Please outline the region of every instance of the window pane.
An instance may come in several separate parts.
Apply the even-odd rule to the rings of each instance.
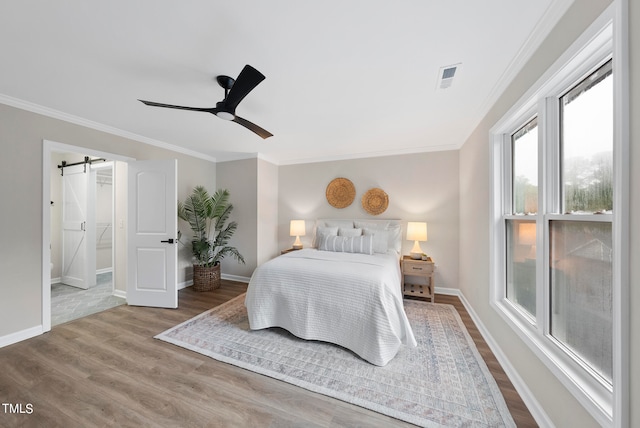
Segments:
[[[537,213],[538,209],[538,134],[537,117],[512,135],[513,173],[513,213],[518,214]]]
[[[527,312],[534,318],[536,313],[536,225],[535,221],[507,220],[506,224],[507,228],[507,283],[506,296],[509,301]]]
[[[610,61],[588,77],[561,98],[561,136],[562,150],[563,212],[611,212],[613,205],[612,171],[613,167],[613,88],[612,65]]]
[[[612,383],[612,234],[611,222],[552,221],[550,225],[551,334],[564,345],[574,355],[587,364],[608,382]]]

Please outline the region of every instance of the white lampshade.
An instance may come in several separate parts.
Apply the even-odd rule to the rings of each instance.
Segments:
[[[427,222],[407,222],[407,240],[420,241],[427,241]]]
[[[407,222],[407,240],[414,240],[414,245],[410,253],[410,257],[413,259],[421,259],[423,253],[419,243],[421,241],[427,241],[427,222]]]
[[[296,238],[292,248],[297,249],[302,249],[302,244],[299,237],[305,235],[306,229],[305,220],[290,220],[290,236],[295,236]]]

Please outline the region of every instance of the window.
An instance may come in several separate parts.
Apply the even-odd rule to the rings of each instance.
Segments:
[[[535,118],[512,135],[511,140],[513,159],[513,214],[535,214],[538,210],[538,133],[537,118]]]
[[[561,110],[561,127],[563,212],[574,213],[612,212],[613,200],[613,94],[612,60],[609,61],[574,87],[560,99]]]
[[[612,224],[610,216],[613,208],[613,88],[612,63],[610,59],[560,98],[560,138],[561,156],[560,169],[563,218],[549,221],[550,326],[550,333],[566,350],[570,355],[584,364],[608,385],[612,385],[612,278],[613,251],[612,238]],[[602,219],[596,216],[584,217],[583,214],[602,214]]]
[[[525,314],[531,322],[535,324],[536,306],[536,290],[537,250],[536,216],[538,209],[538,120],[536,116],[510,136],[510,147],[506,148],[511,154],[511,201],[507,203],[510,207],[505,217],[506,247],[506,298]]]
[[[602,425],[609,425],[613,419],[616,364],[620,357],[615,348],[616,321],[621,319],[615,310],[616,268],[616,243],[622,235],[620,226],[616,226],[616,200],[621,198],[617,185],[614,164],[614,80],[615,76],[611,25],[609,20],[585,46],[566,56],[567,60],[548,73],[548,81],[538,83],[491,131],[493,147],[492,269],[491,273],[492,305],[505,320],[532,348],[540,350],[536,354]]]

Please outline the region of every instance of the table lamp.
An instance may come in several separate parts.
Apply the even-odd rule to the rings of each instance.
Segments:
[[[427,222],[408,222],[407,227],[407,232],[406,236],[407,240],[414,240],[414,245],[410,253],[410,257],[413,259],[418,260],[422,258],[423,251],[422,250],[419,243],[421,241],[427,241]]]
[[[290,236],[294,236],[297,238],[293,244],[292,248],[298,250],[304,248],[300,240],[300,236],[304,236],[306,231],[305,220],[290,220]]]

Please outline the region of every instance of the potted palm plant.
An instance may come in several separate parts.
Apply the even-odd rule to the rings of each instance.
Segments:
[[[229,202],[229,191],[225,189],[218,190],[211,196],[203,186],[196,186],[184,202],[178,202],[178,217],[188,222],[193,233],[191,244],[194,258],[193,286],[195,291],[209,291],[220,287],[221,282],[220,275],[220,261],[228,255],[235,257],[238,262],[245,263],[244,258],[235,247],[229,245],[229,241],[239,225],[234,221],[227,222],[234,206]]]

